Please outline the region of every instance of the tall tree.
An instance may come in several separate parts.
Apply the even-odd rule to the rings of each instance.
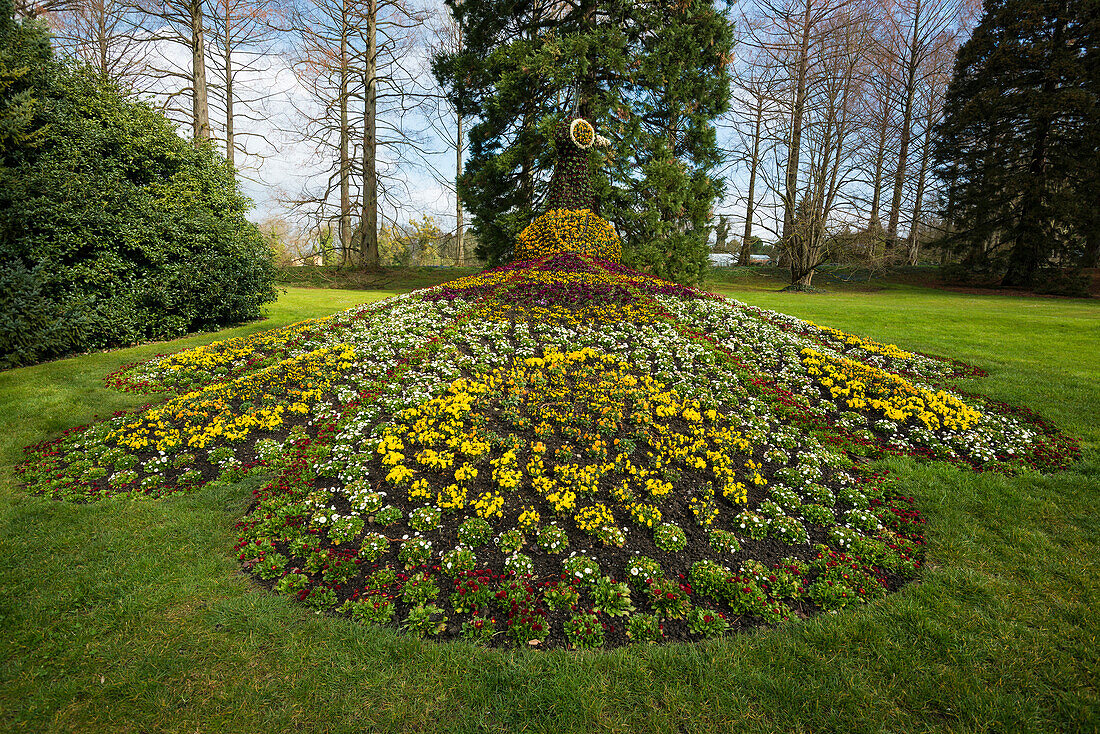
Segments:
[[[1080,253],[1086,245],[1097,204],[1095,187],[1088,185],[1100,163],[1100,80],[1095,72],[1100,51],[1100,22],[1094,0],[990,0],[972,37],[959,51],[933,158],[947,185],[945,216],[959,229],[952,239],[974,259],[983,258],[1001,269],[1003,285],[1030,286],[1039,270],[1059,251]]]
[[[792,283],[808,287],[813,268],[806,272],[791,259],[794,254],[799,263],[808,261],[803,251],[813,240],[804,235],[824,230],[816,226],[807,228],[800,222],[798,237],[794,235],[795,220],[803,221],[814,209],[814,203],[807,196],[807,183],[804,167],[816,165],[808,157],[815,141],[805,138],[810,117],[821,120],[817,104],[829,104],[828,95],[820,97],[817,88],[837,67],[831,65],[832,39],[836,30],[858,14],[860,7],[838,0],[762,0],[755,6],[749,43],[771,60],[767,64],[775,67],[778,91],[776,102],[783,115],[782,125],[774,134],[778,136],[774,157],[779,179],[767,182],[781,210],[779,238],[779,264],[792,267]]]
[[[453,154],[454,172],[447,166],[434,165],[434,155],[427,158],[433,177],[449,193],[453,193],[455,200],[455,231],[452,240],[457,265],[462,266],[466,256],[465,219],[464,201],[458,191],[458,182],[463,173],[466,148],[467,121],[437,82],[431,97],[432,104],[427,107],[426,113],[431,131],[442,149]],[[430,21],[427,39],[435,51],[451,56],[462,53],[465,47],[463,29],[449,9],[444,6]]]
[[[862,138],[861,153],[864,169],[869,177],[867,183],[870,188],[870,200],[866,228],[869,260],[874,261],[877,255],[876,247],[884,232],[881,213],[882,197],[886,177],[887,155],[898,129],[894,121],[891,85],[889,79],[892,66],[890,55],[882,52],[881,46],[876,44],[870,48],[865,64],[862,93]]]
[[[176,112],[182,114],[191,127],[193,140],[196,145],[206,144],[212,137],[209,109],[208,86],[206,68],[208,50],[206,41],[207,29],[206,4],[204,0],[135,0],[135,6],[146,18],[145,22],[150,31],[149,40],[183,47],[190,56],[190,63],[182,69],[163,54],[162,64],[152,71],[163,79],[161,91],[169,103],[179,97],[190,98],[190,106]],[[170,79],[181,79],[182,86],[171,84]]]
[[[300,213],[318,223],[336,221],[342,262],[371,267],[379,266],[378,241],[380,201],[386,192],[386,179],[395,180],[402,147],[411,144],[407,129],[401,127],[410,107],[410,89],[416,88],[415,73],[404,65],[424,16],[401,0],[306,0],[298,5],[290,23],[297,37],[294,64],[299,80],[309,94],[308,109],[301,110],[307,121],[300,135],[315,146],[319,160],[329,167],[324,184],[306,191],[293,203]],[[390,154],[387,161],[378,153],[384,149]]]
[[[824,261],[830,242],[829,222],[843,203],[842,198],[847,183],[852,180],[855,163],[851,146],[855,136],[859,81],[857,71],[865,53],[862,44],[870,20],[858,6],[845,9],[831,17],[821,30],[821,53],[814,65],[807,101],[805,185],[798,189],[799,205],[788,237],[782,239],[780,245],[785,251],[791,274],[791,287],[799,290],[809,288],[815,271]]]
[[[930,189],[938,183],[930,174],[930,169],[935,127],[942,118],[943,98],[950,80],[950,59],[957,49],[951,38],[938,45],[936,52],[929,57],[929,72],[924,75],[915,96],[914,137],[917,143],[916,180],[913,196],[905,256],[909,265],[917,265],[922,239],[920,235],[927,227],[923,221],[924,205]]]
[[[886,26],[885,41],[879,44],[879,48],[891,62],[894,90],[899,107],[897,113],[898,150],[893,179],[893,187],[886,229],[887,244],[893,244],[897,236],[907,178],[914,132],[916,94],[927,75],[937,73],[936,59],[938,47],[952,40],[951,30],[963,21],[967,0],[888,0],[884,5]]]
[[[432,69],[454,105],[457,114],[472,121],[469,130],[469,154],[457,192],[472,215],[471,228],[478,242],[478,257],[496,263],[508,258],[516,235],[532,220],[539,204],[537,180],[548,180],[553,158],[547,148],[554,124],[545,118],[565,116],[559,107],[577,108],[578,102],[571,89],[577,67],[577,50],[585,55],[587,44],[599,40],[586,36],[576,41],[579,10],[567,4],[543,0],[509,3],[492,0],[467,0],[448,3],[465,39],[463,49],[438,54]]]
[[[712,173],[719,159],[712,121],[727,108],[732,26],[710,1],[688,0],[678,3],[577,0],[506,2],[499,0],[448,0],[463,30],[466,49],[460,54],[441,54],[434,69],[461,113],[471,118],[469,159],[459,189],[470,211],[481,254],[496,262],[509,257],[514,238],[538,210],[550,170],[552,133],[559,121],[572,113],[588,118],[613,140],[608,160],[593,150],[591,165],[603,164],[609,175],[596,181],[597,208],[617,225],[624,240],[624,261],[682,280],[698,280],[705,266],[707,223],[721,184]]]
[[[213,48],[209,66],[213,106],[222,116],[222,138],[227,161],[235,170],[241,167],[242,162],[238,155],[254,154],[254,147],[245,144],[250,139],[263,138],[261,133],[243,130],[238,125],[238,120],[255,121],[259,106],[270,94],[245,83],[243,78],[260,76],[271,70],[272,44],[275,37],[279,16],[273,0],[212,0],[209,13]]]
[[[762,178],[765,160],[777,143],[773,132],[777,125],[783,105],[781,98],[783,86],[779,78],[781,69],[772,53],[765,49],[754,48],[752,44],[753,33],[748,30],[741,35],[750,42],[742,45],[750,49],[749,53],[743,55],[734,73],[731,112],[737,143],[734,154],[737,163],[748,169],[747,190],[738,197],[744,200],[745,215],[741,245],[739,249],[738,266],[749,265],[754,239],[753,230],[758,200],[758,180]],[[751,29],[751,21],[744,17],[740,23],[743,28]]]

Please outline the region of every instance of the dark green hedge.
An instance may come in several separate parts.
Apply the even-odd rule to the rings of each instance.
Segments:
[[[126,98],[114,85],[86,71],[51,60],[47,65],[36,64],[0,93],[10,98],[29,87],[34,99],[33,136],[21,143],[6,142],[0,157],[0,368],[22,365],[75,352],[172,337],[260,317],[262,304],[275,299],[275,270],[270,251],[256,227],[243,216],[250,202],[240,193],[230,168],[210,147],[197,149],[179,137],[168,120],[147,106]],[[7,67],[15,68],[22,43],[7,43]],[[8,39],[34,30],[8,22]]]

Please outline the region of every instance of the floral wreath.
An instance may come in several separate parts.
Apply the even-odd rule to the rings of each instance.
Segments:
[[[592,146],[596,139],[594,128],[588,121],[582,118],[576,118],[570,123],[569,134],[571,140],[580,148],[586,149]]]

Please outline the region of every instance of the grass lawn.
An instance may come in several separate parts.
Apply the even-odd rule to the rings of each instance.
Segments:
[[[102,388],[103,377],[118,366],[164,352],[313,317],[388,294],[378,291],[288,289],[265,322],[173,342],[98,354],[0,373],[0,729],[7,731],[588,731],[754,732],[1093,731],[1100,727],[1100,561],[1100,304],[1085,301],[964,295],[900,286],[811,296],[774,293],[775,283],[751,278],[712,286],[726,295],[877,339],[978,364],[991,373],[963,387],[1035,409],[1083,441],[1085,461],[1055,476],[984,476],[947,466],[892,460],[928,519],[928,564],[921,582],[868,607],[774,630],[690,646],[634,647],[596,653],[485,650],[460,644],[437,645],[308,613],[298,605],[257,588],[240,572],[233,550],[235,530],[258,479],[155,501],[123,497],[81,507],[28,496],[12,477],[24,445],[56,436],[63,429],[149,401]]]

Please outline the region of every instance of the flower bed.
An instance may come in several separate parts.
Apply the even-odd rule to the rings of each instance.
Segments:
[[[271,475],[238,528],[240,562],[258,581],[317,610],[428,637],[500,645],[596,647],[704,638],[865,603],[896,589],[920,572],[923,523],[911,500],[898,494],[888,474],[872,472],[863,458],[895,453],[954,462],[980,470],[1055,469],[1076,458],[1076,446],[1035,416],[952,391],[948,381],[969,368],[654,279],[593,257],[565,254],[538,258],[311,322],[158,358],[111,375],[110,383],[124,389],[181,393],[149,408],[71,431],[55,442],[32,448],[20,471],[31,489],[61,499],[89,501],[120,493],[166,494],[231,480],[257,468]]]

